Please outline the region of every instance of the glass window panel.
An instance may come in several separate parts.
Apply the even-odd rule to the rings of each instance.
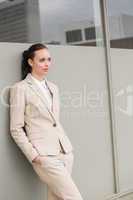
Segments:
[[[103,46],[103,35],[101,18],[99,1],[95,0],[94,1],[90,0],[85,0],[79,1],[73,0],[69,1],[63,0],[57,0],[53,1],[45,0],[46,1],[42,0],[39,1],[40,9],[41,31],[42,35],[42,39],[45,43],[50,44],[76,45],[93,46]]]
[[[38,0],[9,0],[4,0],[0,1],[0,42],[34,42],[41,41],[40,22],[39,8],[39,4]]]
[[[133,44],[133,0],[119,0],[115,1],[111,0],[107,0],[108,11],[109,15],[109,20],[110,42],[111,46],[110,53],[112,85],[114,97],[114,102],[115,114],[114,118],[115,120],[117,148],[118,158],[118,162],[119,184],[120,192],[127,191],[127,195],[125,197],[124,192],[121,199],[125,200],[126,199],[132,199],[133,193],[128,195],[128,189],[133,187],[133,178],[132,174],[133,170],[133,160],[131,156],[131,152],[133,152],[133,127],[132,123],[133,113],[133,55],[133,50],[132,52]],[[118,47],[120,49],[114,49]]]
[[[70,30],[72,31],[67,31],[66,34],[66,41],[67,43],[72,42],[82,41],[82,31],[80,30]]]
[[[53,1],[47,0],[11,0],[13,1],[5,0],[0,0],[0,42],[33,42],[42,41],[48,44],[54,44],[73,45],[96,46],[103,46],[103,35],[101,18],[99,1],[95,0],[83,0],[82,2],[74,0],[69,1],[63,0],[57,0]]]
[[[131,0],[119,0],[115,1],[111,0],[107,0],[108,4],[109,20],[110,39],[110,43],[112,48],[119,48],[132,49],[133,47],[133,1]]]

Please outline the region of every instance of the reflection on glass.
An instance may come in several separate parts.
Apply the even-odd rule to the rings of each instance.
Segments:
[[[48,44],[76,45],[93,46],[103,46],[103,39],[100,6],[100,0],[84,0],[80,1],[74,0],[69,1],[63,0],[9,0],[0,0],[0,42],[33,42],[42,41]]]
[[[0,0],[0,42],[34,42],[39,41],[41,40],[40,33],[40,22],[39,11],[38,0]]]
[[[131,0],[125,0],[127,1],[119,0],[115,1],[111,0],[106,1],[108,2],[109,18],[110,39],[111,47],[114,48],[121,48],[132,49],[133,47],[133,1]]]
[[[94,46],[103,46],[102,24],[101,21],[100,5],[100,1],[98,0],[84,0],[80,1],[74,0],[69,1],[63,0],[57,0],[53,1],[45,0],[40,0],[40,10],[41,22],[42,40],[49,44],[75,45]]]

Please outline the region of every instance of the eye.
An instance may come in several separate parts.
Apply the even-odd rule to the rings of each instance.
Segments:
[[[44,58],[40,59],[40,62],[45,62],[47,59],[50,63],[51,59],[51,57],[47,57],[49,58]]]
[[[50,58],[49,56],[48,61],[51,61],[51,57]]]
[[[44,62],[45,60],[45,58],[40,59],[40,62]]]

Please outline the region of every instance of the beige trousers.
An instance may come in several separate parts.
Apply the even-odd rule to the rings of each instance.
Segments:
[[[42,156],[42,164],[33,163],[33,168],[39,177],[42,182],[47,184],[48,188],[48,200],[83,200],[80,193],[71,176],[73,163],[73,153],[71,152],[67,154],[64,153],[61,148],[61,151],[59,155],[54,155]]]

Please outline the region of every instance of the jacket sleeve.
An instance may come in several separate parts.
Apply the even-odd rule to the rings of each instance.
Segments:
[[[32,161],[35,157],[39,155],[39,154],[33,146],[26,135],[26,133],[24,127],[24,123],[25,105],[25,97],[24,88],[17,85],[16,85],[10,88],[10,131],[11,135],[16,143],[19,147],[30,162],[32,163]]]

